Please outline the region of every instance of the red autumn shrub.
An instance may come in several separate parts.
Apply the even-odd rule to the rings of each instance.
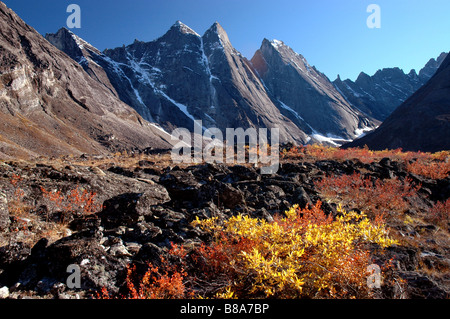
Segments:
[[[373,243],[382,248],[388,247],[396,242],[389,238],[384,224],[371,223],[365,215],[354,212],[348,212],[339,207],[340,216],[333,218],[324,213],[319,202],[314,207],[301,209],[296,204],[282,216],[276,216],[272,222],[246,216],[239,215],[223,221],[214,218],[206,220],[196,220],[193,224],[214,235],[214,240],[208,245],[202,245],[196,252],[196,265],[200,264],[197,281],[203,283],[199,290],[208,297],[225,298],[279,298],[283,299],[298,298],[370,298],[372,294],[367,284],[368,273],[367,268],[371,263],[370,251],[366,249],[366,244]]]
[[[432,208],[429,213],[429,217],[428,218],[432,223],[446,227],[448,227],[448,226],[450,222],[450,199],[448,199],[444,202],[440,201],[435,204]]]
[[[150,262],[148,265],[148,269],[142,277],[138,276],[136,272],[136,265],[127,267],[127,275],[126,284],[129,292],[125,299],[181,299],[186,297],[186,290],[183,281],[186,276],[186,272],[182,269],[178,271],[171,268],[173,268],[164,258],[160,258],[162,263],[166,269],[161,269],[152,265]]]
[[[444,179],[450,175],[450,162],[433,161],[433,162],[418,160],[414,162],[407,165],[407,170],[412,173],[424,176],[433,179]]]
[[[145,273],[141,274],[137,269],[136,265],[127,265],[127,274],[125,282],[126,288],[126,293],[115,296],[111,295],[106,288],[102,288],[100,292],[96,294],[96,299],[180,299],[192,297],[192,293],[185,285],[187,274],[185,270],[186,264],[184,259],[186,258],[186,252],[183,247],[172,243],[171,248],[168,252],[169,257],[181,260],[181,262],[174,262],[162,256],[160,258],[160,266],[156,267],[152,263],[148,263]]]
[[[358,209],[365,212],[373,217],[379,216],[383,216],[389,213],[402,213],[408,209],[408,204],[407,199],[415,197],[419,187],[414,187],[408,178],[402,181],[398,178],[382,180],[369,177],[365,177],[359,173],[355,173],[351,175],[331,176],[325,177],[315,183],[318,190],[327,200],[336,203],[341,203],[354,209]]]
[[[51,202],[54,207],[54,209],[62,212],[61,221],[63,225],[66,220],[67,214],[71,213],[75,213],[79,215],[86,216],[98,212],[102,207],[97,200],[97,194],[94,192],[90,192],[85,189],[78,187],[72,190],[65,194],[60,190],[52,191],[47,191],[44,187],[40,187],[44,198]]]

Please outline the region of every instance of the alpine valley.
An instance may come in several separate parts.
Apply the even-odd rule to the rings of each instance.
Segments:
[[[201,35],[178,20],[159,38],[149,42],[135,41],[128,45],[101,51],[65,27],[42,36],[0,1],[0,299],[181,299],[179,306],[163,302],[161,311],[170,319],[188,314],[207,317],[217,314],[282,314],[271,305],[272,299],[450,299],[450,57],[446,52],[432,59],[420,70],[404,71],[398,68],[385,68],[372,75],[361,73],[355,81],[338,77],[333,81],[282,41],[264,39],[252,57],[245,58],[235,47],[223,27],[217,21]],[[270,146],[277,170],[263,171],[264,162],[211,161],[199,155],[199,143],[215,144],[198,136],[209,128],[259,131],[279,128],[279,141],[260,139],[258,148],[242,145],[244,157],[270,157],[259,146]],[[176,128],[188,129],[183,137],[193,137],[194,148],[182,148],[195,159],[177,164],[171,151],[181,142],[171,135]],[[217,306],[204,299],[265,300],[257,303],[230,303]],[[214,147],[214,155],[220,155],[224,148]],[[279,304],[289,315],[294,313],[283,304]],[[14,303],[14,311],[24,311]]]
[[[302,145],[316,143],[338,146],[351,141],[378,127],[396,108],[431,78],[446,56],[445,52],[436,60],[432,59],[418,74],[413,70],[407,74],[397,68],[381,70],[371,77],[362,73],[355,82],[338,79],[332,82],[303,57],[281,41],[264,39],[260,48],[250,61],[234,48],[224,29],[216,22],[202,36],[178,20],[162,37],[150,42],[136,41],[129,45],[102,52],[63,27],[55,34],[47,34],[44,38],[1,3],[2,24],[1,39],[1,78],[0,97],[2,122],[0,154],[4,157],[13,156],[52,155],[91,153],[125,149],[170,148],[170,134],[175,127],[194,129],[194,120],[202,120],[203,129],[214,127],[224,131],[228,128],[280,128],[280,142]]]

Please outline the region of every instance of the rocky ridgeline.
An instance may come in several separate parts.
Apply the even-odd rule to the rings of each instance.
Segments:
[[[315,203],[321,199],[314,186],[314,181],[327,174],[350,174],[358,172],[379,178],[404,177],[408,176],[422,185],[419,199],[411,204],[409,215],[437,200],[448,198],[450,190],[450,179],[440,180],[430,180],[407,173],[403,164],[385,159],[378,163],[364,164],[356,160],[342,162],[328,161],[283,163],[276,175],[262,175],[254,167],[216,165],[208,164],[184,168],[176,167],[157,169],[152,162],[142,161],[133,169],[112,165],[104,165],[94,168],[87,166],[63,165],[59,167],[40,164],[6,163],[0,165],[0,229],[4,238],[0,248],[0,289],[3,297],[20,298],[24,296],[66,298],[87,297],[104,287],[111,292],[119,292],[124,283],[127,266],[132,263],[158,262],[160,256],[166,254],[171,242],[182,244],[189,250],[208,238],[200,230],[191,226],[191,222],[197,217],[201,219],[213,217],[226,218],[238,212],[270,220],[275,213],[282,213],[294,204],[306,205]],[[429,264],[450,265],[448,248],[436,248],[433,253],[425,254],[422,247],[408,247],[396,246],[388,249],[385,259],[395,258],[397,265],[397,270],[408,283],[408,291],[395,293],[407,297],[426,297],[445,298],[448,294],[448,280],[438,281],[416,270],[418,265],[428,260]],[[58,220],[58,215],[43,198],[41,188],[67,191],[78,186],[96,192],[98,200],[104,205],[100,212],[87,216],[66,216],[68,228],[56,241],[46,237],[38,231],[50,220]],[[27,225],[17,232],[17,220],[8,211],[8,202],[15,193],[10,180],[15,176],[21,176],[20,184],[24,192],[24,200],[33,204],[32,214],[37,218],[24,220]],[[68,277],[67,267],[72,264],[79,265],[81,269],[81,290],[71,290],[65,285]],[[420,231],[404,224],[391,225],[407,236]],[[334,205],[323,203],[324,210],[332,214],[336,213]],[[25,241],[26,235],[39,234],[32,243]],[[425,230],[431,232],[437,228],[428,224]]]

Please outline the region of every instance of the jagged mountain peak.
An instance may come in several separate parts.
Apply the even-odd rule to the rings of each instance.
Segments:
[[[251,60],[252,64],[263,81],[266,87],[280,104],[280,108],[287,116],[291,116],[301,128],[318,139],[331,141],[330,136],[339,137],[343,139],[353,138],[358,130],[369,127],[374,127],[370,120],[361,115],[358,110],[354,109],[336,89],[326,76],[310,65],[304,57],[296,52],[282,41],[264,39],[260,48]],[[289,83],[288,87],[279,83]]]
[[[274,40],[270,41],[271,45],[278,49],[279,48],[285,46],[286,46],[284,42],[276,39],[272,39]]]
[[[411,69],[411,70],[408,74],[408,76],[412,77],[410,78],[414,78],[418,77],[418,75],[415,69]]]
[[[65,34],[69,35],[73,35],[74,33],[67,28],[66,27],[62,27],[56,32],[57,33],[55,34],[60,36]]]
[[[230,41],[227,33],[221,25],[216,21],[205,33],[203,37],[205,40],[209,40],[211,42],[219,42],[223,46],[227,45],[227,44],[231,46],[231,42]]]
[[[450,149],[450,119],[449,115],[450,111],[449,102],[450,80],[450,55],[442,63],[437,72],[418,90],[395,110],[383,123],[377,130],[366,136],[345,146],[348,147],[360,147],[364,145],[368,145],[370,149],[376,150],[401,148],[405,151],[411,151],[434,152]]]
[[[398,82],[408,77],[409,75],[404,72],[403,70],[398,67],[395,67],[391,68],[386,68],[380,69],[374,74],[372,78],[376,81],[378,80],[381,81],[389,82],[391,81]]]
[[[280,40],[275,39],[269,40],[265,38],[262,43],[260,50],[266,54],[270,54],[276,52],[280,56],[284,63],[292,65],[298,69],[307,72],[311,71],[313,68],[302,55],[296,52],[289,46],[284,42]]]
[[[360,73],[357,78],[355,82],[356,83],[366,83],[371,81],[371,77],[366,73],[364,72],[360,72]]]
[[[401,69],[399,67],[395,67],[391,68],[383,68],[376,71],[375,75],[385,73],[392,74],[405,75],[405,72]]]
[[[177,20],[174,25],[173,24],[170,30],[176,30],[184,34],[191,34],[200,37],[200,35],[191,28],[179,20]]]
[[[355,82],[348,79],[343,81],[338,79],[333,82],[352,104],[357,105],[359,109],[381,121],[383,121],[402,103],[430,79],[436,72],[447,54],[443,53],[436,59],[430,59],[426,65],[418,72],[414,69],[407,73],[403,70],[397,67],[379,69],[372,77],[362,71]]]
[[[73,58],[78,61],[83,54],[79,45],[78,45],[76,36],[70,31],[64,27],[60,29],[54,34],[48,33],[44,36],[47,40],[60,50],[65,52]]]
[[[434,75],[447,56],[449,54],[445,52],[442,52],[436,59],[434,58],[430,59],[424,67],[419,72],[419,77],[427,79],[431,78],[432,75]]]
[[[448,56],[448,52],[442,52],[438,58],[436,59],[438,63],[442,64],[442,63],[446,58]]]
[[[181,21],[177,20],[171,27],[168,32],[175,31],[180,32],[183,34],[189,34],[194,35],[198,37],[202,37],[197,32]],[[204,33],[204,37],[205,36],[213,34],[217,35],[221,38],[224,37],[228,40],[228,36],[226,32],[223,27],[222,27],[218,21],[215,21],[213,25]]]
[[[218,33],[216,34],[226,33],[224,29],[218,21],[215,21],[211,27],[206,31],[206,33],[211,32]]]
[[[72,56],[82,56],[82,50],[86,49],[97,54],[102,54],[99,50],[89,43],[65,27],[61,27],[55,34],[48,33],[44,36],[47,40],[59,49],[63,51],[68,51],[66,50],[72,51],[73,54],[69,54]]]
[[[191,28],[179,20],[177,20],[169,29],[166,33],[157,39],[149,42],[156,42],[161,41],[169,43],[174,42],[182,38],[186,38],[187,39],[191,37],[194,38],[200,38],[201,36]]]
[[[289,49],[293,51],[293,50],[282,41],[276,39],[270,40],[266,38],[264,38],[261,46],[261,50],[270,50],[281,51],[279,50],[283,48],[285,49]]]

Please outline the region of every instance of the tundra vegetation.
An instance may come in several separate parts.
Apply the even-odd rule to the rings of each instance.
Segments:
[[[151,155],[119,153],[106,157],[73,157],[42,159],[35,162],[2,162],[2,192],[6,197],[8,217],[3,227],[0,249],[1,261],[0,285],[8,286],[41,263],[47,265],[58,255],[52,273],[36,271],[52,283],[64,280],[64,273],[52,281],[47,279],[71,262],[79,263],[103,279],[93,280],[88,270],[82,270],[83,296],[87,298],[115,299],[246,298],[407,298],[422,297],[447,298],[449,290],[449,192],[450,152],[416,153],[398,150],[372,151],[366,148],[345,150],[316,145],[301,147],[286,145],[280,149],[280,170],[274,175],[261,175],[253,165],[239,165],[200,163],[171,166],[170,154]],[[55,292],[55,284],[45,291],[37,277],[11,294],[72,296],[68,289]],[[374,265],[380,269],[381,287],[373,287],[367,283]],[[24,246],[23,258],[11,257],[11,250]],[[113,183],[121,184],[120,189],[109,188]]]

